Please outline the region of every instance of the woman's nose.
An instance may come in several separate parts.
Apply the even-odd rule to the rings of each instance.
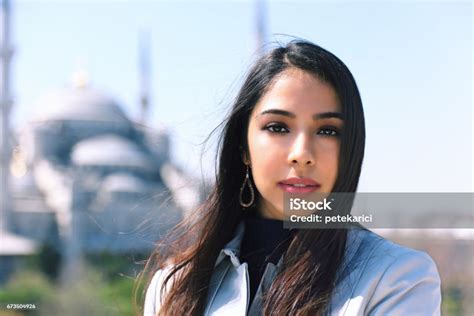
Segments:
[[[290,150],[288,158],[289,163],[293,165],[302,166],[314,165],[315,161],[312,145],[311,139],[308,135],[300,134],[294,141]]]

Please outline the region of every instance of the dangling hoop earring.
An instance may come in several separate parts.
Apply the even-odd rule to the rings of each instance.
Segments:
[[[241,187],[239,196],[240,204],[243,208],[248,208],[254,203],[255,195],[253,187],[250,179],[249,172],[249,166],[247,165],[246,173],[245,178]],[[250,201],[246,203],[243,200],[243,192],[246,185],[246,183],[248,187],[250,192]]]

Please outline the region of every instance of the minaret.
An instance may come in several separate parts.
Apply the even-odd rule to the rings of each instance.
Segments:
[[[0,95],[1,121],[1,139],[0,143],[2,147],[1,150],[1,164],[0,203],[0,229],[8,230],[10,224],[10,203],[9,199],[10,195],[9,184],[9,168],[11,151],[10,144],[10,137],[9,120],[12,103],[10,92],[10,62],[14,52],[10,46],[10,0],[2,0],[1,15],[1,31],[0,48],[1,70]]]
[[[265,45],[268,41],[267,26],[267,6],[265,0],[255,0],[255,25],[256,29],[255,40],[256,50],[259,54],[263,54],[266,49]]]
[[[139,74],[140,96],[140,110],[139,123],[143,125],[147,124],[149,116],[150,100],[151,72],[151,39],[149,30],[142,30],[139,35]]]

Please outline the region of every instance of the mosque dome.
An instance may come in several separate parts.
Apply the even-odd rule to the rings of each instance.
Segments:
[[[151,157],[139,146],[129,139],[113,134],[108,134],[84,139],[73,146],[71,153],[71,160],[75,165],[84,166],[113,166],[149,172],[154,172],[158,169]]]
[[[36,105],[39,113],[33,117],[33,121],[53,121],[57,120],[61,121],[70,120],[108,122],[129,124],[129,120],[119,105],[111,98],[91,87],[87,86],[80,86],[78,87],[71,87],[53,90],[41,97]]]

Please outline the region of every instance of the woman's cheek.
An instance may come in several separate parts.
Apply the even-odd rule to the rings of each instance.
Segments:
[[[252,164],[252,168],[253,176],[255,183],[260,191],[267,191],[265,192],[259,192],[265,196],[271,188],[273,183],[277,183],[276,182],[282,179],[276,179],[282,172],[282,167],[280,162],[281,158],[279,157],[280,153],[277,151],[270,148],[268,149],[263,146],[258,146],[254,152]]]
[[[320,170],[324,177],[324,181],[326,184],[326,186],[323,190],[329,192],[333,190],[333,187],[337,178],[338,168],[338,160],[339,150],[336,146],[331,148],[326,148],[326,151],[322,151],[326,154],[320,156],[321,163],[320,166]]]
[[[284,168],[285,158],[285,150],[283,146],[277,142],[263,141],[258,144],[258,151],[254,157],[259,161],[255,167],[260,167],[258,168],[265,171],[266,175],[269,179],[281,173]]]

